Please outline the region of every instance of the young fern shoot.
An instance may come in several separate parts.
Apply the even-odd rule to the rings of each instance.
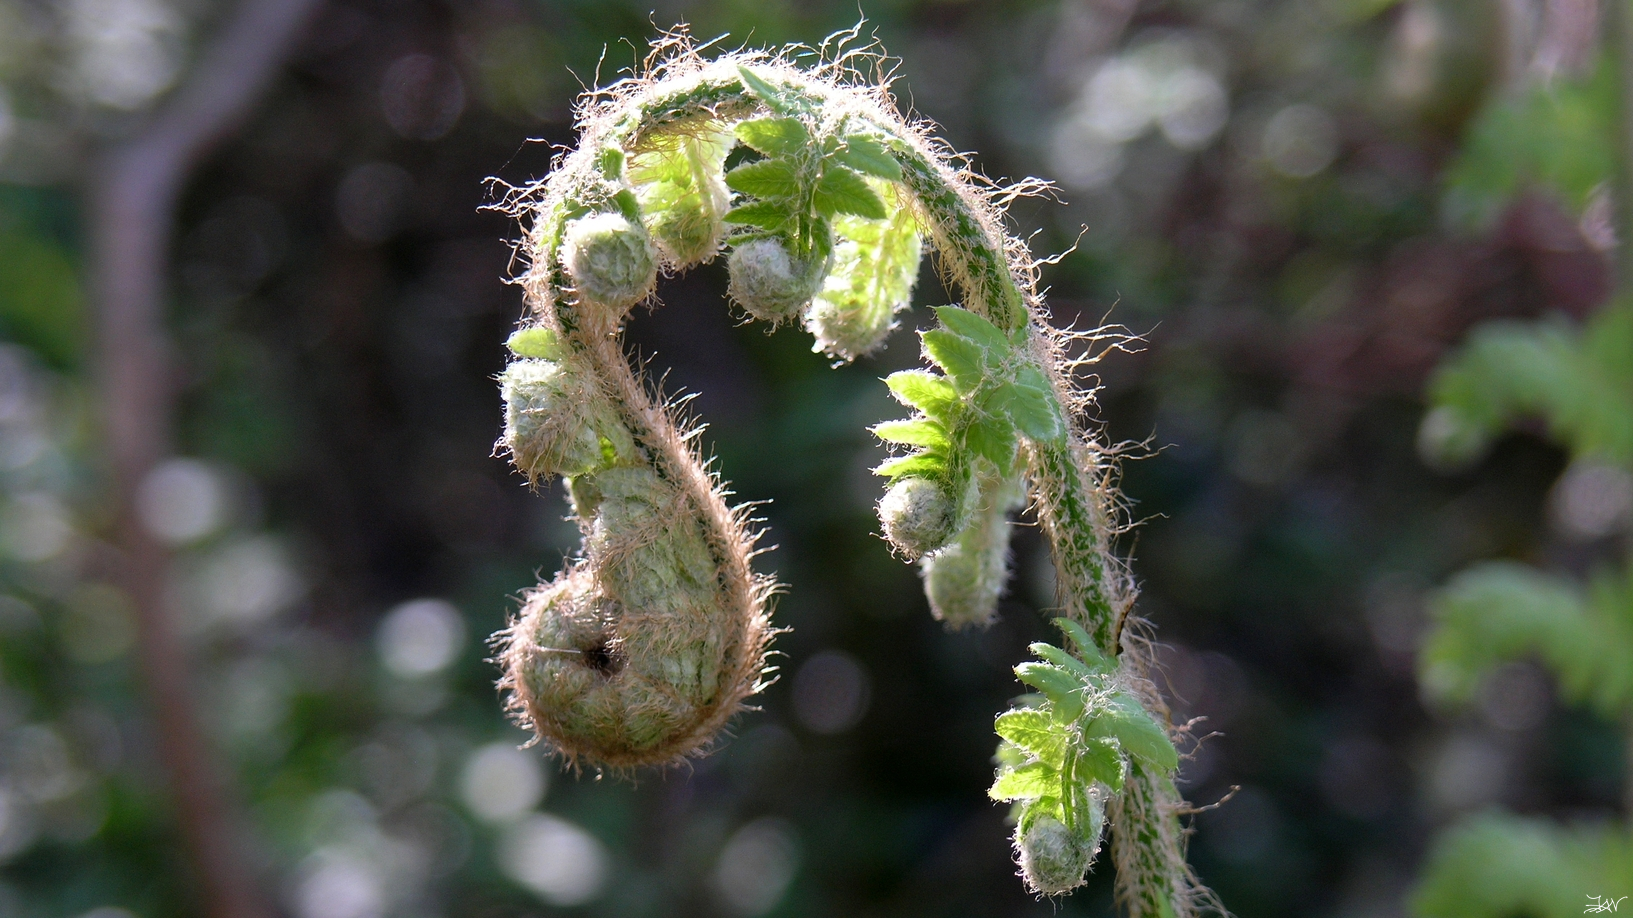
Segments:
[[[1040,643],[1016,676],[1037,691],[997,718],[999,774],[990,795],[1016,804],[1016,859],[1030,890],[1056,896],[1083,884],[1109,823],[1120,900],[1130,916],[1186,916],[1210,899],[1185,865],[1172,726],[1145,673],[1144,644],[1125,625],[1134,590],[1108,547],[1112,512],[1104,449],[1084,430],[1063,352],[1066,335],[1049,327],[1025,246],[1003,232],[1003,198],[965,172],[923,126],[903,119],[886,89],[858,69],[880,58],[830,45],[823,52],[733,53],[706,61],[680,36],[661,40],[640,73],[583,99],[578,110],[580,141],[543,183],[514,193],[509,206],[527,223],[525,288],[529,310],[509,344],[515,357],[500,378],[507,412],[503,446],[531,481],[564,477],[584,544],[555,579],[532,590],[499,643],[509,706],[547,746],[567,759],[620,769],[669,763],[707,750],[728,719],[766,682],[771,581],[750,567],[756,537],[667,407],[629,367],[618,335],[632,306],[652,296],[656,278],[726,254],[731,300],[751,317],[774,324],[801,320],[822,353],[848,360],[878,348],[909,301],[923,246],[931,247],[964,304],[936,308],[938,327],[921,335],[929,367],[893,374],[886,383],[912,415],[872,429],[903,452],[876,470],[891,483],[879,504],[882,529],[897,553],[921,564],[932,609],[952,628],[991,621],[1006,572],[1010,512],[1029,500],[1052,544],[1068,649]]]

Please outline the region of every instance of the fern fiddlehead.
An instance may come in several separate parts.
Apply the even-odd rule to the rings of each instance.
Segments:
[[[617,334],[631,307],[651,295],[658,271],[679,271],[727,252],[731,299],[748,315],[775,324],[800,318],[822,352],[845,360],[877,349],[908,301],[925,241],[965,303],[936,309],[938,327],[921,336],[930,367],[893,374],[886,383],[913,415],[874,427],[876,436],[905,450],[876,470],[891,483],[879,505],[882,529],[901,556],[921,562],[933,609],[952,626],[986,623],[994,614],[1008,552],[1008,514],[1029,495],[1052,545],[1070,650],[1039,643],[1016,674],[1039,692],[998,718],[1000,774],[991,795],[1016,802],[1016,858],[1031,889],[1052,896],[1081,885],[1110,821],[1120,896],[1131,916],[1192,915],[1205,895],[1186,867],[1172,775],[1178,762],[1164,708],[1145,677],[1140,644],[1122,633],[1133,591],[1108,547],[1111,513],[1103,454],[1076,419],[1061,335],[1048,326],[1025,246],[1003,233],[1001,200],[898,114],[885,88],[862,79],[854,52],[821,56],[802,68],[791,54],[736,53],[705,61],[680,37],[662,41],[642,72],[590,97],[579,109],[580,143],[542,184],[513,195],[512,208],[528,222],[527,315],[511,342],[514,359],[501,378],[508,422],[502,444],[530,480],[564,476],[585,544],[556,579],[531,591],[510,629],[498,636],[510,706],[557,753],[614,767],[662,764],[705,749],[725,722],[764,681],[772,583],[750,568],[755,537],[673,419],[626,363]],[[743,149],[738,165],[722,171],[733,148]]]

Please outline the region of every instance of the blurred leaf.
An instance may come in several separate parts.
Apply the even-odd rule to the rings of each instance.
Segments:
[[[1445,174],[1445,209],[1453,222],[1473,229],[1488,230],[1504,207],[1530,184],[1541,184],[1559,193],[1570,207],[1581,210],[1592,191],[1615,176],[1617,101],[1614,67],[1601,63],[1591,78],[1538,80],[1521,93],[1494,92],[1469,126],[1458,155]]]
[[[70,368],[79,362],[87,334],[86,320],[75,267],[66,252],[48,239],[22,229],[0,230],[0,334],[32,350],[56,368]]]
[[[1412,913],[1421,918],[1488,918],[1505,915],[1533,915],[1542,918],[1561,918],[1583,914],[1590,895],[1620,897],[1633,881],[1633,848],[1625,837],[1598,826],[1567,828],[1539,819],[1493,813],[1474,816],[1435,839],[1421,881],[1410,902]]]
[[[1515,563],[1491,562],[1472,568],[1453,579],[1429,607],[1435,623],[1420,651],[1421,677],[1427,689],[1443,697],[1467,701],[1485,677],[1497,664],[1536,653],[1558,676],[1567,699],[1590,702],[1604,715],[1620,719],[1633,705],[1633,624],[1626,611],[1633,607],[1633,592],[1623,575],[1601,574],[1588,594],[1568,580]]]

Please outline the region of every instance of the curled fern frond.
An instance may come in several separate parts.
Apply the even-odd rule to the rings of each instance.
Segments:
[[[632,306],[653,296],[655,277],[726,255],[730,298],[752,317],[775,325],[800,319],[820,351],[845,361],[877,349],[908,302],[926,246],[963,303],[941,308],[920,341],[929,366],[891,375],[887,386],[913,413],[873,431],[901,450],[876,471],[890,482],[879,509],[882,527],[902,556],[923,560],[926,588],[936,613],[953,626],[990,621],[1005,576],[1010,512],[1029,498],[1052,545],[1072,652],[1042,644],[1017,673],[1042,685],[1041,701],[999,718],[1003,736],[1030,737],[1019,724],[1035,720],[1060,748],[1006,739],[1013,764],[994,790],[1022,807],[1016,855],[1033,890],[1054,895],[1078,884],[1093,861],[1105,823],[1115,832],[1121,899],[1137,918],[1194,915],[1201,892],[1185,865],[1166,712],[1144,678],[1141,645],[1122,634],[1134,590],[1110,550],[1114,504],[1104,449],[1078,421],[1088,397],[1071,386],[1066,334],[1049,327],[1026,246],[1003,232],[1003,207],[1037,182],[1001,190],[968,172],[922,125],[902,118],[881,79],[878,55],[832,43],[823,51],[739,52],[706,61],[678,34],[663,39],[640,72],[584,99],[578,110],[579,141],[543,183],[513,192],[506,207],[527,224],[523,284],[529,309],[510,345],[516,358],[500,377],[507,410],[503,446],[530,480],[565,477],[584,545],[555,579],[534,589],[499,643],[510,707],[552,749],[572,759],[620,768],[667,763],[706,750],[727,720],[765,681],[772,581],[752,571],[755,536],[663,403],[625,361],[619,335]]]

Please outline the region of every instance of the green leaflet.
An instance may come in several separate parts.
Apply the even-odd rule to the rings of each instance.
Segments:
[[[985,350],[968,339],[943,329],[938,329],[922,333],[923,347],[928,357],[946,371],[961,395],[970,394],[980,387],[985,377]]]
[[[947,476],[948,464],[945,456],[932,452],[922,452],[889,460],[874,469],[874,473],[887,478],[893,481],[898,478],[913,476],[931,478],[941,478]]]
[[[730,202],[721,172],[723,163],[735,141],[731,133],[718,127],[695,127],[685,133],[652,137],[645,148],[630,156],[626,169],[648,229],[678,267],[712,258],[724,236],[723,215]]]
[[[1011,473],[1018,444],[1013,425],[1002,417],[984,417],[971,421],[962,432],[962,443],[971,454],[982,457],[991,463],[1000,475],[1006,476]]]
[[[1087,682],[1099,675],[1094,669],[1064,650],[1042,642],[1029,644],[1029,650],[1041,659],[1065,670],[1080,680]]]
[[[1067,423],[1044,375],[1023,355],[1018,344],[987,320],[955,305],[936,308],[942,327],[921,333],[925,355],[948,375],[940,377],[918,371],[919,375],[900,380],[917,392],[931,388],[930,378],[942,380],[922,405],[913,397],[904,397],[894,381],[891,386],[897,395],[942,423],[956,449],[950,456],[983,460],[1002,477],[1012,473],[1021,435],[1036,440],[1057,441],[1068,433]],[[950,399],[944,389],[952,389]]]
[[[1114,791],[1122,790],[1126,771],[1122,749],[1116,738],[1085,738],[1078,746],[1077,766],[1079,775],[1088,777],[1105,784]]]
[[[1034,800],[1044,797],[1059,797],[1061,790],[1061,776],[1059,770],[1039,761],[1034,761],[1000,773],[988,793],[991,798],[998,801],[1019,801]]]
[[[810,135],[804,124],[797,118],[780,117],[753,119],[738,123],[734,129],[735,136],[747,146],[769,157],[791,158],[802,153],[810,142]]]
[[[997,717],[995,724],[997,734],[1031,757],[1058,769],[1062,765],[1069,740],[1065,726],[1056,721],[1049,713],[1037,710],[1023,709],[1007,711]]]
[[[952,416],[959,403],[956,391],[946,379],[930,372],[917,370],[895,372],[886,378],[887,386],[896,397],[905,404],[919,409],[929,416],[945,424]]]
[[[1007,382],[995,387],[992,404],[997,408],[1022,432],[1031,439],[1048,441],[1057,439],[1065,433],[1065,425],[1056,402],[1050,393],[1016,382]]]
[[[962,308],[950,306],[941,306],[933,310],[943,326],[953,333],[962,337],[983,348],[999,351],[1007,350],[1010,346],[1008,338],[994,325],[984,318]]]
[[[1005,712],[994,723],[1002,742],[996,759],[998,770],[989,794],[995,799],[1017,801],[1017,818],[1022,830],[1044,815],[1058,819],[1087,843],[1099,839],[1102,808],[1109,793],[1122,793],[1131,762],[1161,775],[1171,775],[1179,760],[1165,728],[1115,682],[1115,665],[1093,649],[1092,641],[1083,627],[1064,619],[1056,621],[1071,641],[1088,651],[1081,656],[1043,642],[1030,646],[1039,659],[1016,666],[1017,678],[1040,691],[1042,697],[1032,696],[1028,706]]]
[[[541,327],[532,327],[517,330],[511,334],[506,343],[507,348],[519,357],[557,360],[561,358],[563,352],[557,333],[552,329]]]
[[[1108,674],[1116,670],[1116,663],[1103,655],[1088,632],[1076,622],[1064,617],[1056,617],[1051,621],[1073,642],[1078,658],[1098,674]]]
[[[1084,708],[1083,682],[1060,668],[1047,663],[1035,662],[1025,662],[1013,668],[1019,680],[1043,693],[1053,707],[1055,716],[1064,722],[1074,721]]]
[[[785,159],[767,159],[740,165],[726,173],[725,180],[728,187],[735,191],[763,198],[793,197],[799,194],[801,188],[798,173],[793,165]]]
[[[749,67],[739,65],[737,69],[746,89],[772,110],[781,113],[786,113],[793,108],[790,100],[785,92],[767,81]]]
[[[826,217],[831,217],[841,214],[850,214],[869,219],[884,220],[888,215],[883,202],[861,175],[841,165],[835,164],[824,171],[814,190],[813,205],[819,213]]]
[[[944,449],[950,444],[945,428],[938,422],[928,419],[885,422],[874,426],[870,429],[877,437],[887,442],[916,446]]]
[[[1114,693],[1105,707],[1096,714],[1085,730],[1085,736],[1115,738],[1126,751],[1153,767],[1170,772],[1178,766],[1178,755],[1165,729],[1159,725],[1137,700],[1125,694]]]
[[[832,155],[835,160],[860,174],[899,183],[902,179],[901,168],[882,143],[872,138],[858,135],[853,135],[844,139],[842,147]]]
[[[782,204],[769,201],[758,201],[732,208],[725,213],[724,220],[728,223],[758,226],[774,232],[784,231],[795,221],[792,215]]]

